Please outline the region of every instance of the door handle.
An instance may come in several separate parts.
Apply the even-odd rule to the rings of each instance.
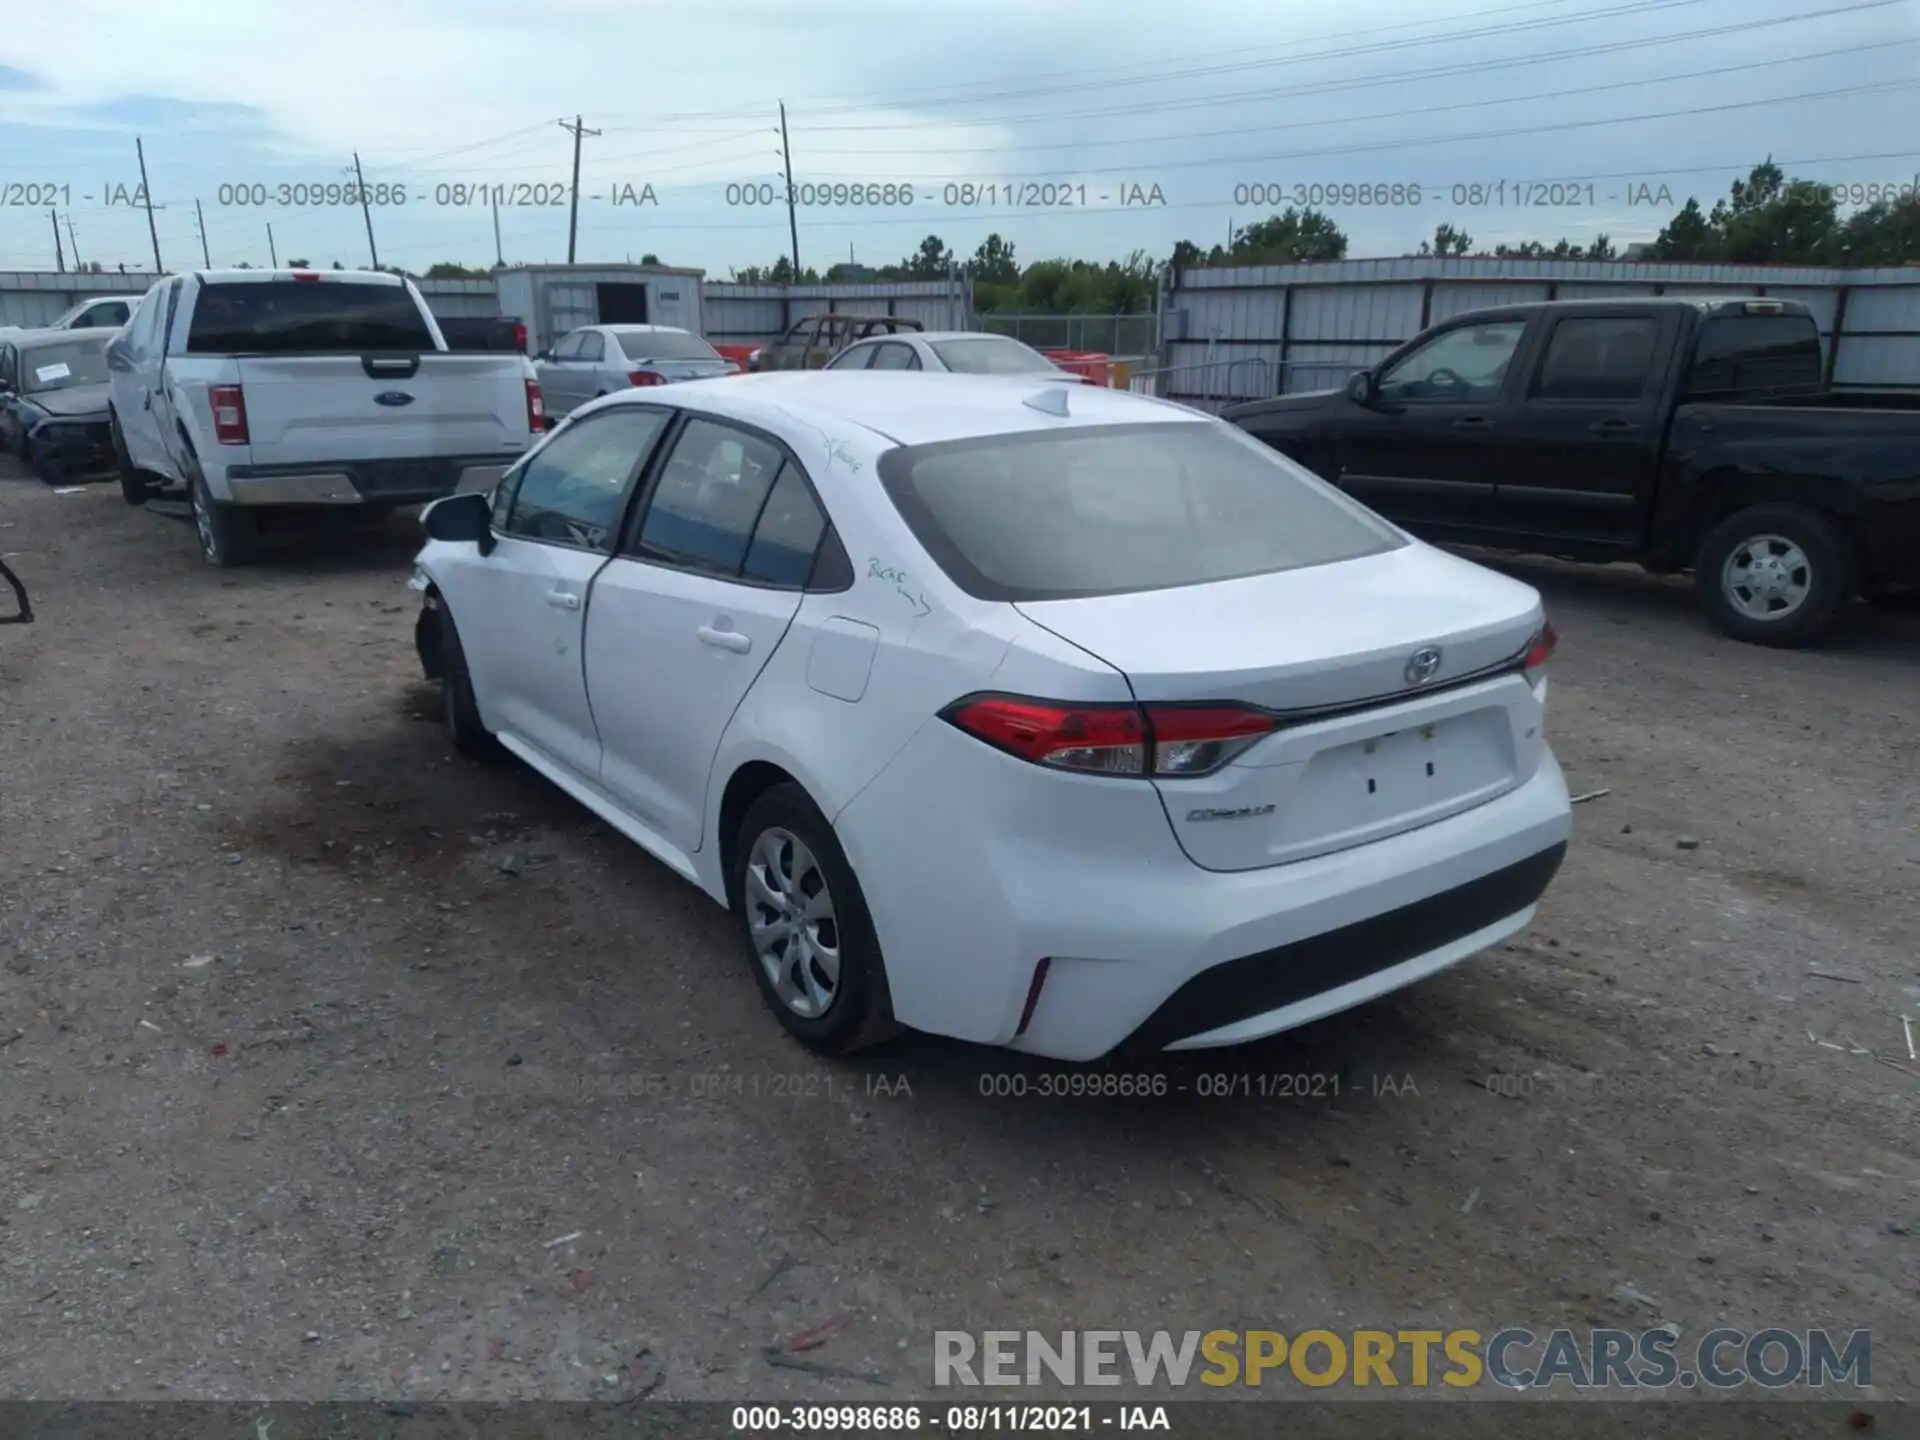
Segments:
[[[1639,428],[1626,420],[1614,418],[1596,422],[1589,427],[1591,432],[1597,435],[1618,435],[1628,433]]]
[[[549,592],[546,598],[548,603],[557,608],[573,611],[579,609],[581,602],[578,593],[555,590]]]
[[[152,394],[150,389],[143,389],[142,394],[142,407],[143,411],[150,411],[152,402]]]
[[[731,630],[722,630],[709,626],[700,626],[696,632],[697,638],[703,643],[712,647],[743,654],[747,653],[751,647],[751,638],[745,634]]]
[[[1476,430],[1488,427],[1491,423],[1486,417],[1476,416],[1468,416],[1457,419],[1452,422],[1452,428],[1459,430]]]

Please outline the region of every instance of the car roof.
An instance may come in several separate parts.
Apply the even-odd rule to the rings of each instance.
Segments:
[[[604,329],[616,334],[641,333],[661,333],[692,334],[683,327],[653,324],[610,322],[586,328]]]
[[[1025,348],[1035,349],[1014,337],[1001,335],[993,332],[944,330],[940,331],[911,331],[896,335],[882,335],[865,337],[846,348],[884,343],[890,340],[897,342],[906,341],[939,342],[966,340],[992,340],[1021,345]]]
[[[1685,306],[1708,315],[1743,311],[1748,304],[1764,307],[1762,313],[1809,317],[1812,312],[1804,302],[1770,296],[1669,293],[1664,295],[1612,296],[1544,301],[1518,302],[1506,305],[1479,307],[1447,316],[1445,324],[1480,319],[1513,319],[1536,313],[1558,313],[1575,311],[1644,311],[1650,308]]]
[[[323,282],[345,282],[399,286],[406,278],[384,271],[341,269],[249,269],[203,269],[192,272],[204,283],[254,283],[290,280],[300,276],[310,283],[316,278]]]
[[[676,402],[685,395],[688,408],[781,430],[793,421],[829,433],[852,425],[905,446],[1036,430],[1149,423],[1212,423],[1211,418],[1183,406],[1133,393],[1030,376],[972,376],[938,372],[784,371],[684,383],[668,395],[656,390],[622,391],[609,403]],[[1048,391],[1068,393],[1068,416],[1062,417],[1029,407],[1024,401]]]

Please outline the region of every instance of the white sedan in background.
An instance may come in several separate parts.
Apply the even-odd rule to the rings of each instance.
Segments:
[[[1422,979],[1527,926],[1570,838],[1569,796],[1543,732],[1552,633],[1533,588],[1421,543],[1232,426],[1173,404],[1102,388],[942,376],[775,372],[715,385],[630,391],[585,405],[487,494],[456,495],[429,508],[417,575],[421,663],[441,683],[452,744],[474,757],[503,746],[737,915],[742,946],[767,1003],[792,1036],[825,1053],[845,1053],[905,1026],[1066,1059],[1240,1043],[1305,1023]]]
[[[1008,375],[1078,384],[1088,383],[1083,377],[1064,370],[1040,352],[1013,338],[980,332],[910,332],[870,339],[848,346],[823,367],[828,370],[905,370],[987,375]]]
[[[560,417],[600,396],[631,388],[646,388],[688,380],[718,377],[736,372],[738,367],[723,357],[703,338],[679,327],[635,324],[585,326],[567,333],[552,349],[535,356],[535,369],[549,413]]]

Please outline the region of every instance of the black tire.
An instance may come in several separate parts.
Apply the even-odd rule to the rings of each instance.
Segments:
[[[1829,628],[1856,588],[1855,561],[1849,541],[1833,521],[1818,512],[1790,504],[1761,504],[1739,511],[1719,523],[1705,538],[1696,561],[1696,579],[1704,609],[1720,630],[1743,642],[1776,647],[1804,647],[1817,639]],[[1760,589],[1735,585],[1739,558],[1785,564],[1782,576],[1797,582],[1804,593],[1795,603],[1767,598]],[[1778,608],[1774,615],[1761,613],[1769,604]],[[1784,551],[1784,561],[1771,552]]]
[[[457,752],[468,759],[486,761],[498,758],[500,751],[497,740],[483,723],[472,687],[470,674],[456,626],[443,598],[439,603],[439,664],[443,719],[449,740]]]
[[[41,481],[49,487],[58,487],[67,483],[64,468],[58,458],[41,452],[31,441],[23,441],[23,459]]]
[[[252,517],[235,507],[218,501],[212,497],[197,462],[188,459],[189,500],[202,559],[215,568],[230,568],[251,562],[256,552],[257,532]]]
[[[771,787],[750,805],[735,838],[729,891],[740,925],[744,950],[763,998],[787,1032],[808,1048],[828,1056],[844,1055],[880,1044],[901,1032],[893,1017],[883,958],[859,884],[829,823],[800,786],[790,783]],[[813,872],[824,880],[832,908],[833,932],[830,939],[839,956],[839,975],[822,1012],[804,1016],[783,998],[761,956],[753,930],[757,917],[771,914],[755,897],[760,893],[751,872],[760,867],[756,848],[765,836],[771,845],[780,834],[798,841],[813,857]],[[811,966],[813,962],[786,946],[779,962]],[[797,970],[790,968],[785,972],[790,981]],[[816,985],[822,972],[811,970]],[[819,894],[802,886],[802,894]]]
[[[110,434],[117,472],[123,497],[129,505],[141,506],[159,491],[147,476],[133,465],[117,415],[110,415]]]

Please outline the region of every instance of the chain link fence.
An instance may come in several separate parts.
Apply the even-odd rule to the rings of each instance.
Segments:
[[[1112,355],[1137,356],[1154,355],[1158,346],[1157,316],[1150,314],[1085,314],[1051,315],[978,313],[974,318],[975,327],[983,331],[1008,336],[1040,350],[1071,350]]]

